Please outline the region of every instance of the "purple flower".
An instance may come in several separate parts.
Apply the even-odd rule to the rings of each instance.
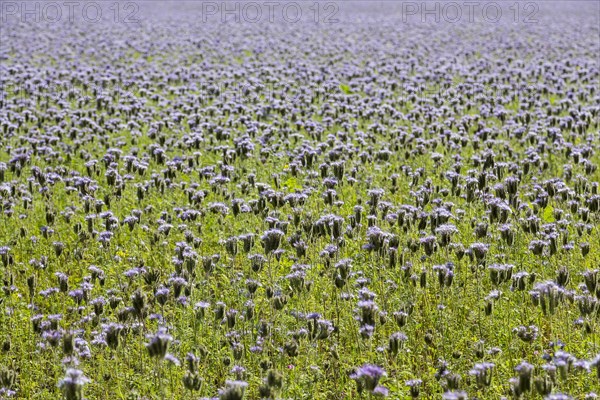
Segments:
[[[371,364],[365,364],[358,368],[354,373],[350,375],[350,378],[356,381],[364,386],[368,391],[372,393],[378,385],[381,378],[387,375],[384,369],[379,366]]]
[[[167,353],[164,358],[164,360],[171,364],[176,366],[180,366],[181,364],[181,363],[178,358],[173,355],[169,353]]]
[[[153,335],[147,335],[147,338],[151,341],[145,345],[151,357],[156,357],[160,359],[164,359],[167,354],[168,348],[173,339],[171,335],[169,335],[164,327],[160,327],[157,332]]]
[[[78,304],[81,303],[81,302],[84,298],[85,294],[83,290],[81,289],[76,289],[71,291],[67,294]]]
[[[68,369],[64,378],[59,382],[58,387],[64,392],[65,399],[70,400],[77,400],[83,398],[83,386],[92,381],[84,375],[83,371],[76,369]]]
[[[389,391],[386,387],[379,385],[375,387],[375,388],[372,392],[373,395],[377,397],[387,397],[389,393]]]
[[[228,399],[237,400],[241,400],[244,396],[245,391],[248,386],[248,383],[244,381],[240,381],[236,380],[235,381],[227,380],[224,388],[219,389],[219,399],[224,400],[230,400]]]

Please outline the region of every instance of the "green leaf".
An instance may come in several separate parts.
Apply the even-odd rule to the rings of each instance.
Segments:
[[[543,221],[547,223],[550,223],[555,221],[555,219],[553,215],[553,207],[549,205],[544,209],[542,216]]]
[[[340,89],[346,94],[352,94],[352,92],[349,86],[345,84],[340,84]]]

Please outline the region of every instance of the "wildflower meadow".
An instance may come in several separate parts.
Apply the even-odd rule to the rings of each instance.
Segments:
[[[0,22],[0,399],[132,400],[169,399],[448,399],[597,399],[600,393],[600,4],[588,1],[484,2],[325,1],[305,2],[115,1],[60,2],[1,1]]]

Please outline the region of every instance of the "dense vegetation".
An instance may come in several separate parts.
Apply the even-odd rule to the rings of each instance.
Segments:
[[[2,29],[0,139],[0,369],[0,398],[66,399],[243,398],[343,399],[385,396],[392,398],[596,398],[600,380],[600,223],[598,14],[591,3],[589,12],[573,13],[547,8],[537,24],[491,23],[432,24],[401,23],[392,15],[345,12],[337,24],[202,24],[187,9],[145,15],[139,24],[91,23],[44,24],[9,20]]]

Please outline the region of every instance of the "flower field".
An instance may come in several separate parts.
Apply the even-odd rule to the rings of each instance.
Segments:
[[[299,2],[268,11],[262,3],[178,2],[96,3],[96,13],[84,6],[59,15],[45,3],[2,2],[0,39],[0,399],[403,399],[596,399],[600,394],[600,7],[594,2],[536,2],[495,5],[503,12],[494,14],[487,2],[468,19],[465,9],[405,2]]]

